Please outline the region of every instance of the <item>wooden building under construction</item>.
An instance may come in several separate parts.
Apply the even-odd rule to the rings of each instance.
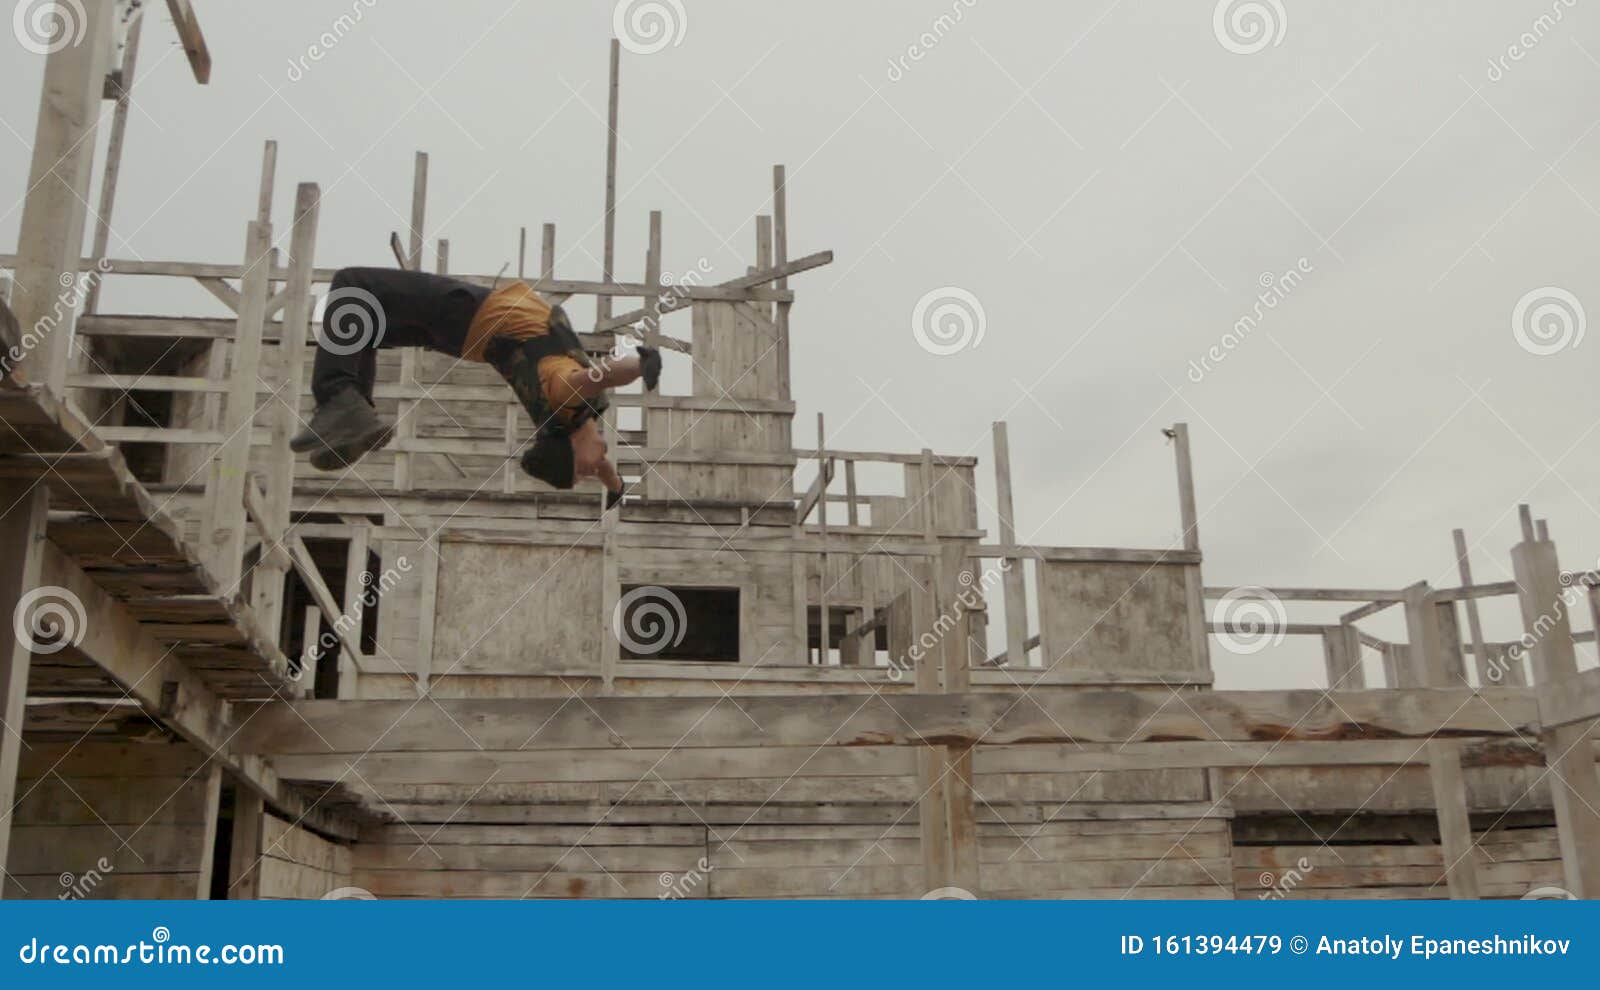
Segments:
[[[517,274],[554,301],[593,295],[598,316],[585,342],[599,355],[628,335],[668,348],[694,368],[686,394],[616,394],[607,424],[630,498],[608,513],[599,489],[553,492],[516,469],[532,423],[492,369],[421,351],[383,351],[376,403],[398,425],[393,443],[342,474],[317,474],[287,448],[311,410],[307,376],[333,260],[317,257],[319,187],[301,183],[293,203],[272,202],[278,148],[265,148],[258,204],[238,259],[169,262],[109,257],[105,246],[141,22],[122,27],[113,0],[88,0],[84,40],[49,54],[30,181],[3,319],[8,358],[0,388],[0,701],[0,852],[6,897],[310,898],[323,897],[1445,897],[1600,896],[1600,783],[1594,766],[1600,671],[1579,671],[1575,643],[1593,639],[1600,608],[1593,571],[1563,570],[1543,525],[1525,512],[1512,583],[1460,585],[1348,589],[1206,587],[1185,426],[1172,427],[1181,546],[1151,548],[1050,547],[1017,543],[1004,423],[995,425],[992,464],[929,450],[850,452],[794,416],[790,345],[807,346],[799,288],[832,255],[789,243],[788,204],[806,199],[779,166],[759,194],[747,272],[729,280],[663,279],[660,214],[628,219],[615,212],[615,140],[608,169],[604,271],[589,281],[558,271],[555,227],[526,248]],[[1207,603],[1348,602],[1337,622],[1278,622],[1277,633],[1321,638],[1327,678],[1296,690],[1214,691],[1210,650],[1238,630]],[[233,314],[215,318],[103,312],[99,283],[134,278],[181,282]],[[491,285],[497,274],[451,272],[448,242],[428,240],[427,156],[417,155],[410,228],[393,236],[394,263]],[[1527,634],[1516,644],[1485,641],[1477,603],[1495,595],[1518,599]],[[648,222],[649,250],[632,283],[611,253],[616,222]],[[97,109],[119,100],[97,214],[90,215]],[[210,63],[188,3],[172,11],[198,77]],[[1360,624],[1389,608],[1405,614],[1405,642],[1382,641]],[[996,479],[997,528],[984,528],[975,491],[980,469]],[[612,44],[612,120],[620,54]]]

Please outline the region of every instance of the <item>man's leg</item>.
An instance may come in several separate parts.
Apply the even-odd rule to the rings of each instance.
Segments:
[[[377,269],[343,269],[334,276],[327,299],[312,375],[312,391],[317,407],[310,425],[290,441],[292,450],[312,452],[312,465],[320,470],[333,470],[352,464],[367,452],[388,442],[393,428],[379,420],[373,408],[377,350],[382,348],[425,345],[431,342],[417,317],[426,315],[427,306],[417,300],[433,286],[417,285],[425,277],[399,270]]]

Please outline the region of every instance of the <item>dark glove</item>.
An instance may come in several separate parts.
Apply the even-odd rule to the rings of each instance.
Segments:
[[[657,388],[662,368],[662,361],[660,352],[657,348],[646,345],[642,345],[637,348],[640,362],[643,381],[645,389],[654,392]]]
[[[605,509],[610,510],[623,502],[626,490],[626,486],[624,485],[614,492],[607,490]]]

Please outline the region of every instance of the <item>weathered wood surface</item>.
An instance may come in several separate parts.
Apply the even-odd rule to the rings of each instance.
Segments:
[[[1175,705],[1171,691],[1087,690],[1033,692],[1023,699],[1000,694],[758,697],[733,702],[709,697],[702,704],[683,698],[594,698],[579,706],[552,699],[445,699],[427,705],[390,701],[241,704],[237,746],[251,753],[412,752],[452,749],[578,749],[806,746],[961,745],[1012,743],[1315,740],[1451,737],[1509,738],[1537,723],[1534,694],[1525,689],[1442,689],[1324,693],[1320,691],[1196,692]]]

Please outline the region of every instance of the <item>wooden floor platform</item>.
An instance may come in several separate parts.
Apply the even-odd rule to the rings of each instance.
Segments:
[[[199,550],[184,539],[180,526],[134,477],[117,449],[96,436],[82,412],[38,386],[7,379],[0,387],[0,483],[25,486],[38,482],[50,488],[52,512],[46,534],[52,546],[109,596],[121,603],[155,641],[196,672],[219,697],[233,700],[274,698],[292,684],[290,662],[263,632],[238,588],[225,588],[202,562]],[[29,696],[40,697],[121,693],[94,663],[67,648],[35,660],[30,671]]]

